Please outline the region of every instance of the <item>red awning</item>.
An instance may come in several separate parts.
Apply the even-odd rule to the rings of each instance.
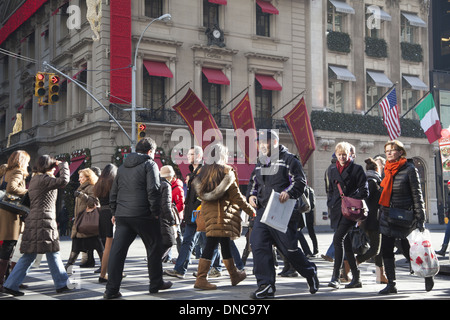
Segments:
[[[224,85],[230,85],[230,82],[226,75],[220,69],[202,68],[203,73],[207,78],[209,83],[219,84]]]
[[[71,175],[77,171],[77,170],[81,165],[84,162],[85,156],[79,156],[81,157],[76,157],[71,159],[71,162],[69,166],[70,174]]]
[[[262,89],[267,90],[281,91],[282,90],[282,86],[271,76],[265,75],[257,75],[259,74],[255,75],[256,80],[261,84],[262,88]]]
[[[278,9],[275,7],[269,2],[261,0],[256,0],[257,5],[261,8],[263,12],[271,14],[275,14],[278,15],[279,13]]]
[[[150,61],[143,61],[144,65],[148,72],[151,76],[158,76],[162,77],[173,78],[173,74],[164,62]]]
[[[217,4],[222,5],[227,5],[227,0],[208,0],[208,2]]]

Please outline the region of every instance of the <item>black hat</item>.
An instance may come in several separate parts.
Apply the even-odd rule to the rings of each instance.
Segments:
[[[266,141],[275,139],[279,141],[279,137],[277,132],[274,130],[262,130],[258,132],[258,135],[256,141],[260,141],[261,140]]]

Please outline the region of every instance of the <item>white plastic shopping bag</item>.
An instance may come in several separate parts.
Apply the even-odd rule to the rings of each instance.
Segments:
[[[431,239],[429,230],[425,229],[424,232],[421,232],[417,229],[413,230],[407,238],[410,244],[410,252],[411,266],[414,274],[420,277],[431,277],[435,275],[439,272],[439,262],[431,243]]]

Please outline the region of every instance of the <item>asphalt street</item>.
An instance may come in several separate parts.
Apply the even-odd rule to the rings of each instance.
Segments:
[[[378,291],[384,288],[384,284],[377,284],[375,280],[375,267],[373,263],[364,263],[360,265],[361,275],[363,286],[357,289],[346,289],[342,286],[338,290],[327,287],[330,278],[333,264],[321,258],[321,254],[325,253],[332,240],[333,233],[327,227],[321,226],[316,228],[319,245],[319,254],[311,260],[317,265],[320,288],[318,292],[313,295],[309,293],[306,280],[300,276],[288,278],[278,276],[276,286],[276,298],[263,303],[277,303],[277,301],[318,300],[435,300],[450,298],[450,279],[448,254],[445,258],[439,257],[442,272],[435,276],[435,284],[432,291],[426,293],[423,278],[410,275],[408,265],[403,255],[396,255],[397,279],[398,294],[385,296],[379,295]],[[256,289],[256,281],[252,273],[252,254],[248,259],[246,267],[248,277],[236,287],[231,286],[226,270],[222,271],[222,276],[218,278],[213,278],[209,280],[218,286],[217,290],[207,291],[198,290],[193,288],[195,278],[192,274],[197,270],[198,259],[193,259],[184,279],[172,278],[165,275],[165,279],[173,282],[172,288],[152,295],[148,291],[148,276],[145,258],[145,248],[139,237],[130,247],[124,270],[126,276],[123,280],[121,290],[123,297],[117,300],[135,300],[174,301],[175,311],[183,313],[185,302],[197,305],[201,303],[207,304],[214,300],[238,305],[259,303],[249,299],[249,294]],[[99,265],[99,258],[95,255],[97,264],[96,268],[79,269],[75,266],[75,272],[71,279],[76,284],[76,288],[67,293],[57,294],[54,287],[44,256],[39,267],[31,269],[24,283],[29,286],[25,291],[25,295],[21,297],[14,297],[0,292],[0,300],[38,301],[51,300],[75,300],[79,301],[96,300],[103,300],[104,284],[98,283],[98,275],[93,272]],[[433,248],[439,250],[444,236],[445,225],[431,225],[426,227],[431,231]],[[71,238],[64,237],[61,242],[61,255],[65,263],[69,256],[71,245]],[[245,238],[241,237],[236,243],[241,253],[245,243]],[[173,268],[173,264],[167,262],[162,266],[166,269]],[[312,244],[305,229],[306,240]],[[279,272],[282,267],[282,260],[280,262]],[[221,309],[222,315],[226,310]]]

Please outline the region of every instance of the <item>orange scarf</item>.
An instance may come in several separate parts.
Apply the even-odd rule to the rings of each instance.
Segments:
[[[385,176],[383,180],[380,185],[383,189],[382,193],[380,197],[379,204],[380,204],[386,207],[390,207],[390,202],[392,191],[394,177],[402,166],[407,162],[407,158],[401,158],[400,160],[393,162],[387,162],[384,169]]]

